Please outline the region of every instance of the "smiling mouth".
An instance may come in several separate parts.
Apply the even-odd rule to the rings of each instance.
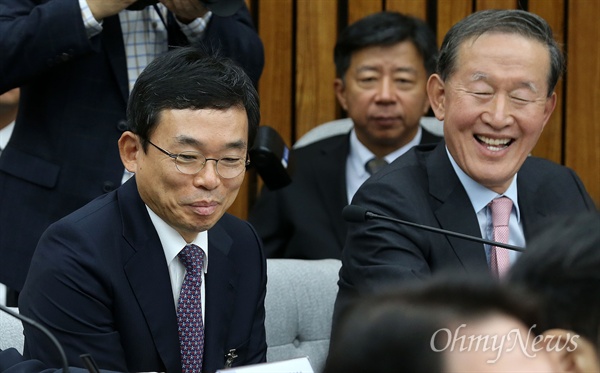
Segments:
[[[485,145],[488,150],[493,151],[500,151],[506,148],[511,145],[514,140],[509,138],[499,139],[495,139],[487,137],[480,135],[474,135],[475,138],[480,144]]]

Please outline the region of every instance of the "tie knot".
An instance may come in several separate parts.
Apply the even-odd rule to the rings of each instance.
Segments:
[[[501,226],[508,226],[510,215],[512,209],[513,203],[508,197],[502,197],[494,199],[491,203],[490,206],[492,213],[492,219],[494,227]]]
[[[377,172],[389,163],[385,159],[379,158],[372,158],[372,159],[368,161],[365,165],[367,172],[371,175],[375,174]]]
[[[203,250],[199,247],[195,245],[187,245],[179,252],[178,256],[185,267],[187,271],[193,274],[197,274],[203,268],[204,254]]]

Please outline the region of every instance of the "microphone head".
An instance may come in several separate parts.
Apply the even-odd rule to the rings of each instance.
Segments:
[[[361,206],[353,205],[348,205],[343,208],[342,213],[343,218],[348,222],[363,222],[367,220],[367,216],[366,215],[368,211],[367,209]]]

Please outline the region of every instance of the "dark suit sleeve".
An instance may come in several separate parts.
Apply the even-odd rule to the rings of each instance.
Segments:
[[[220,17],[213,14],[207,28],[203,43],[205,47],[211,50],[219,50],[221,54],[232,59],[241,65],[251,79],[256,88],[263,70],[264,64],[264,49],[263,44],[254,26],[249,12],[245,4],[236,13],[229,17]]]
[[[16,87],[23,86],[30,80],[51,70],[77,56],[92,51],[92,45],[86,35],[78,2],[71,0],[53,0],[44,2],[29,0],[5,0],[0,3],[0,49],[2,53],[0,60],[0,93]]]
[[[63,369],[55,369],[49,368],[40,361],[38,360],[26,360],[16,349],[12,348],[11,349],[0,351],[0,372],[7,373],[56,373],[63,372]],[[88,370],[83,368],[69,367],[69,372],[74,373],[84,373],[89,372]],[[100,370],[100,373],[116,373],[118,372],[104,370]]]
[[[206,279],[206,325],[204,359],[204,371],[213,372],[225,366],[229,351],[233,350],[237,356],[232,362],[232,366],[252,365],[266,361],[265,304],[267,275],[266,262],[257,233],[248,222],[242,221],[226,213],[216,225],[209,232],[209,261]],[[231,245],[224,251],[217,247],[230,241]]]
[[[519,172],[519,204],[523,218],[523,224],[526,238],[538,235],[557,216],[575,214],[586,211],[597,211],[597,207],[585,188],[581,180],[574,170],[554,164],[548,160],[529,156]]]
[[[397,223],[379,219],[370,219],[363,222],[349,224],[347,238],[342,254],[342,265],[339,275],[339,290],[334,309],[333,327],[350,302],[357,296],[382,291],[388,287],[429,278],[432,273],[447,270],[458,272],[488,270],[482,244],[450,240],[445,235],[428,232]],[[353,205],[363,206],[370,211],[399,219],[429,226],[454,230],[473,235],[480,235],[478,222],[469,203],[467,194],[454,173],[445,154],[444,145],[430,145],[414,148],[362,184],[352,200]],[[446,203],[431,193],[431,185],[438,185],[446,198],[454,203]],[[440,166],[425,166],[431,161],[432,153],[438,160],[445,157],[446,163]],[[450,220],[452,224],[444,225],[439,218],[442,210],[445,221]]]
[[[256,202],[250,211],[248,220],[254,227],[257,231],[263,242],[263,248],[267,258],[280,258],[285,257],[285,251],[292,233],[293,228],[288,220],[289,215],[282,210],[286,205],[282,200],[284,191],[280,190],[271,191],[267,187],[263,187],[260,195]]]
[[[248,346],[248,351],[246,354],[246,361],[243,362],[243,365],[248,365],[262,363],[266,362],[266,353],[267,349],[265,323],[265,305],[264,305],[266,294],[267,275],[266,260],[263,253],[260,240],[256,232],[251,225],[247,224],[252,233],[252,237],[247,240],[249,247],[258,254],[254,256],[256,261],[253,276],[258,275],[258,289],[248,289],[249,294],[258,291],[256,299],[256,303],[252,305],[254,309],[253,318]],[[248,281],[249,284],[254,281]]]
[[[432,246],[427,237],[398,224],[382,220],[366,220],[368,221],[348,224],[348,234],[342,254],[342,267],[339,274],[339,288],[334,311],[334,323],[353,298],[362,294],[375,292],[388,284],[393,284],[428,277],[431,271],[427,259],[428,254],[427,249]],[[413,221],[419,212],[414,206],[419,204],[428,205],[423,197],[416,193],[409,197],[402,192],[402,186],[389,182],[374,182],[373,177],[360,187],[352,200],[352,204],[365,207],[369,210],[390,216]]]
[[[28,360],[24,359],[22,355],[14,348],[9,349],[0,351],[0,372],[8,373],[9,372],[21,373],[34,372],[41,372],[47,367],[39,361],[35,360]]]
[[[572,197],[576,200],[582,201],[585,207],[590,211],[597,211],[598,208],[591,197],[588,193],[583,183],[577,174],[572,169],[568,169],[569,174],[573,179],[577,193],[575,193]]]
[[[83,367],[80,354],[93,352],[93,357],[101,368],[119,371],[127,371],[127,366],[119,332],[115,329],[113,311],[114,306],[113,292],[117,291],[111,288],[109,274],[105,273],[105,261],[93,253],[106,251],[92,243],[85,237],[87,233],[61,221],[51,226],[41,238],[32,262],[24,288],[19,297],[19,306],[20,312],[45,326],[62,343],[69,365]],[[24,325],[25,342],[24,357],[37,359],[52,367],[61,366],[53,345],[48,341],[46,336],[28,325]]]

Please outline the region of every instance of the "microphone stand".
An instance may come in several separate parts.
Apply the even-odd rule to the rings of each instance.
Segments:
[[[460,233],[438,228],[428,226],[399,219],[393,218],[383,215],[378,214],[370,211],[365,211],[365,219],[380,219],[415,227],[437,233],[456,237],[481,243],[487,244],[491,246],[496,246],[520,252],[524,252],[526,250],[524,248],[516,246],[495,241],[488,240]]]

